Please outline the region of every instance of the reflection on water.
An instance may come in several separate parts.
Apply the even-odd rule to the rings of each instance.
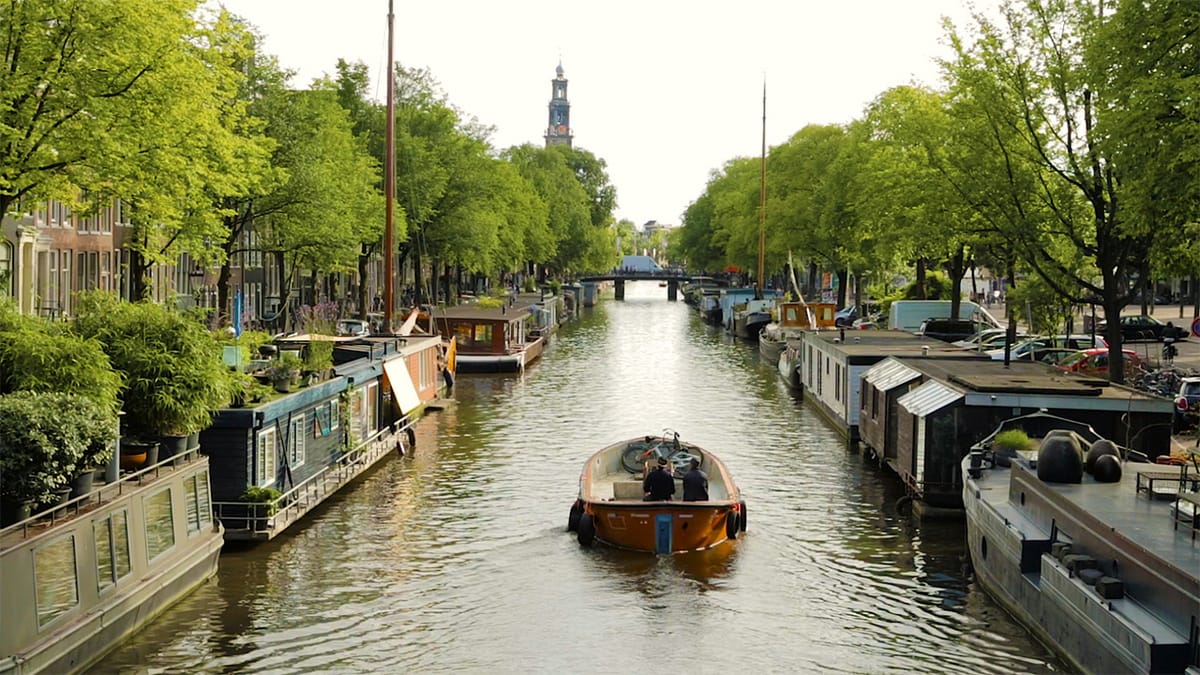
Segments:
[[[797,672],[1037,672],[1062,670],[1058,663],[967,580],[962,521],[918,523],[894,512],[900,484],[846,446],[813,411],[794,398],[752,348],[704,325],[683,303],[669,303],[655,284],[632,284],[623,303],[606,302],[566,327],[542,359],[521,376],[463,376],[455,387],[458,404],[419,422],[417,446],[408,458],[390,457],[353,489],[336,497],[284,537],[266,545],[223,554],[218,577],[99,664],[100,673],[133,668],[187,672],[279,671],[398,672],[636,672],[655,662],[712,672],[731,668]],[[581,549],[565,527],[583,461],[603,444],[667,429],[722,456],[749,503],[749,530],[736,541],[699,553],[658,557],[603,548]]]

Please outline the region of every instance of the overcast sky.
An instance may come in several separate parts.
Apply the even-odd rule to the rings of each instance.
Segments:
[[[701,195],[710,173],[735,156],[760,156],[763,80],[767,85],[766,143],[777,146],[807,124],[844,123],[861,116],[864,107],[886,88],[913,82],[937,84],[936,58],[946,54],[942,16],[963,24],[969,15],[965,0],[629,0],[533,2],[526,0],[396,0],[394,58],[406,67],[428,67],[454,106],[495,129],[491,140],[497,149],[525,143],[543,144],[555,67],[561,62],[569,82],[570,119],[576,145],[603,159],[618,196],[617,215],[640,225],[650,219],[677,225],[687,205]],[[386,97],[380,75],[386,66],[388,0],[222,0],[225,7],[254,25],[266,36],[265,50],[278,56],[282,65],[297,72],[297,87],[333,70],[338,58],[365,62],[373,74],[376,100]]]

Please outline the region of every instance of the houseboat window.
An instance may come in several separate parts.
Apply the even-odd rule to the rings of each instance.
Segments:
[[[255,481],[259,486],[268,486],[274,482],[276,471],[276,431],[275,426],[260,432],[258,436],[258,441],[256,450]]]
[[[207,471],[200,471],[185,480],[185,486],[187,517],[187,530],[189,534],[196,533],[211,526],[212,520],[212,515],[209,490],[209,479]]]
[[[34,563],[38,627],[44,626],[59,616],[77,606],[79,602],[76,567],[74,535],[67,535],[34,551]]]
[[[474,326],[474,330],[473,341],[476,343],[491,344],[493,337],[491,324],[479,324]]]
[[[425,389],[430,385],[431,379],[429,376],[429,362],[430,358],[434,353],[432,349],[418,353],[417,357],[420,388]]]
[[[93,522],[94,537],[98,574],[98,590],[103,590],[111,586],[130,572],[131,568],[128,533],[127,511],[123,509]]]
[[[290,433],[290,445],[288,457],[290,467],[294,468],[303,464],[305,460],[305,421],[302,414],[299,418],[292,421]]]
[[[836,368],[835,377],[835,400],[840,402],[841,398],[841,386],[842,382],[841,371],[841,366],[839,363]]]
[[[330,425],[330,430],[338,429],[340,421],[339,418],[340,413],[339,408],[339,402],[337,399],[333,399],[328,402]]]
[[[472,341],[473,331],[473,325],[468,323],[456,323],[453,327],[453,331],[456,338],[459,343],[469,343]]]
[[[376,403],[378,398],[378,383],[372,382],[365,387],[363,400],[364,410],[365,432],[362,440],[366,440],[378,428],[377,407]]]
[[[153,560],[171,549],[175,543],[175,536],[170,487],[144,498],[146,541],[148,560]]]
[[[785,311],[785,322],[789,323],[798,322],[798,312],[797,308],[789,307]]]

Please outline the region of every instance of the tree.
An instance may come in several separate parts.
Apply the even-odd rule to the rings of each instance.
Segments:
[[[1012,245],[1015,253],[1063,296],[1082,303],[1088,293],[1100,298],[1107,321],[1112,381],[1125,381],[1118,318],[1130,295],[1132,277],[1144,267],[1154,234],[1120,211],[1120,176],[1097,122],[1111,102],[1097,100],[1097,91],[1102,93],[1105,65],[1083,58],[1105,19],[1099,7],[1091,3],[1031,0],[1023,7],[1003,5],[1003,27],[977,14],[975,20],[977,35],[969,42],[952,29],[949,34],[956,56],[945,64],[956,125],[963,130],[963,142],[985,151],[991,162],[975,162],[969,171],[961,170],[962,186],[981,216]],[[1073,250],[1082,252],[1089,265],[1082,274],[1058,253]],[[975,151],[976,160],[986,155]]]

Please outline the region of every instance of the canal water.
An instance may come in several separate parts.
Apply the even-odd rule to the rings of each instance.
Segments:
[[[643,281],[627,287],[626,302],[606,301],[565,326],[541,360],[521,376],[462,376],[455,388],[456,405],[420,421],[414,453],[390,458],[273,543],[222,553],[218,575],[98,664],[93,672],[534,672],[552,673],[710,672],[1058,672],[1065,668],[969,580],[963,522],[922,522],[896,511],[894,503],[903,493],[895,478],[848,448],[820,416],[790,393],[754,348],[705,325],[686,304],[666,301],[666,289]],[[748,531],[735,542],[707,552],[669,557],[581,548],[565,527],[583,460],[605,444],[668,429],[724,458],[748,505]]]

